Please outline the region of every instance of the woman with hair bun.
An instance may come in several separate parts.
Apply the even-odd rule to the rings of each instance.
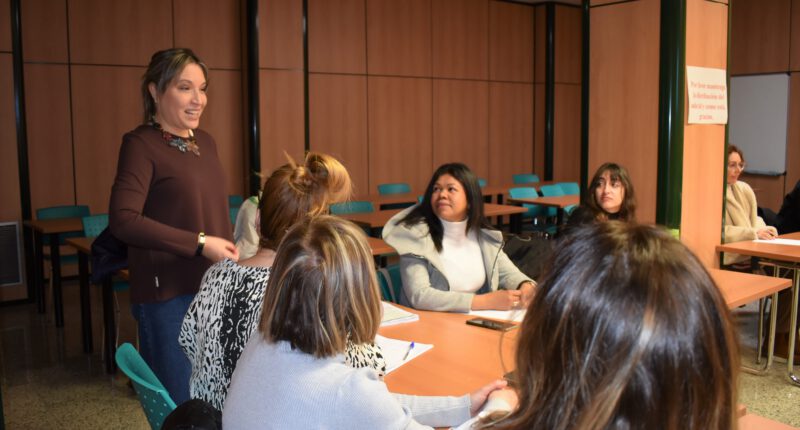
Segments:
[[[291,161],[274,171],[264,184],[259,205],[260,246],[255,255],[248,259],[237,262],[227,259],[214,265],[205,273],[201,286],[184,319],[179,340],[192,365],[190,391],[191,397],[204,400],[221,410],[223,406],[232,374],[242,351],[259,321],[264,293],[279,243],[294,224],[304,219],[327,213],[330,204],[346,200],[353,190],[348,172],[339,161],[328,155],[310,152],[301,165]],[[361,366],[370,366],[381,372],[386,368],[379,350],[372,345],[348,344],[348,363]]]

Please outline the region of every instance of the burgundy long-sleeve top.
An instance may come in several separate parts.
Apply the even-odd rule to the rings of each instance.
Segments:
[[[124,135],[120,151],[116,178],[112,190],[109,213],[109,226],[113,235],[128,244],[131,296],[132,303],[149,303],[168,300],[177,296],[197,293],[203,275],[212,262],[201,256],[195,256],[199,231],[207,235],[233,239],[229,215],[226,181],[213,138],[202,130],[196,130],[195,135],[200,153],[199,157],[191,152],[181,152],[165,142],[160,131],[149,125],[143,125]]]

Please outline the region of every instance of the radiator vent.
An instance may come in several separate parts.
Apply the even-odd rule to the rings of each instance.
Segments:
[[[0,222],[0,286],[13,285],[22,284],[21,269],[19,226],[18,222]]]

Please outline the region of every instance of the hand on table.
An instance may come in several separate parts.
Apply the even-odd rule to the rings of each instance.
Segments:
[[[521,308],[527,308],[534,296],[536,288],[534,284],[531,282],[526,281],[521,284],[518,289],[521,291]]]
[[[487,400],[495,393],[499,391],[504,391],[507,386],[507,381],[500,379],[493,381],[470,394],[470,412],[471,416],[475,416],[483,407]]]
[[[766,240],[770,240],[775,238],[778,236],[777,235],[774,230],[773,230],[769,228],[762,228],[757,231],[757,235],[758,239]]]
[[[204,247],[203,245],[202,255],[213,262],[217,262],[227,258],[237,262],[239,258],[239,254],[238,250],[234,244],[226,239],[214,236],[206,236]]]
[[[473,296],[471,309],[476,310],[505,310],[518,309],[522,305],[523,293],[521,290],[500,290],[492,292]]]

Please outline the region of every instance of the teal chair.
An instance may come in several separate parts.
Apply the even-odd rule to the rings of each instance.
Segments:
[[[386,267],[381,268],[377,270],[377,276],[383,300],[398,303],[402,288],[402,281],[400,272],[400,268],[398,264],[393,264]]]
[[[479,178],[478,181],[479,187],[483,188],[484,187],[488,184],[487,180],[482,178]]]
[[[240,195],[229,195],[228,199],[230,208],[239,208],[242,204],[244,202],[244,198]]]
[[[72,218],[80,218],[90,215],[90,210],[88,206],[84,205],[65,205],[63,206],[57,206],[41,208],[36,210],[36,218],[40,220],[49,219]],[[69,254],[60,253],[59,260],[61,265],[70,264],[77,264],[78,258],[77,253],[67,253]],[[63,246],[67,238],[83,236],[83,232],[72,232],[59,234],[59,245]],[[50,245],[50,239],[49,235],[44,235],[42,243],[46,250]],[[44,260],[50,260],[50,254],[43,254]],[[52,266],[49,278],[52,286]]]
[[[131,381],[150,425],[153,430],[161,429],[164,420],[177,406],[165,388],[134,347],[129,343],[125,343],[116,350],[115,358],[117,365]]]
[[[539,219],[544,218],[547,212],[546,208],[539,205],[525,203],[521,205],[528,210],[522,215],[524,220],[531,220],[531,225],[536,229],[542,230],[543,229],[548,229],[548,226],[543,226],[539,225]],[[532,187],[517,187],[509,189],[509,194],[511,198],[528,198],[535,199],[539,197],[539,195],[536,189]]]
[[[519,184],[536,183],[541,182],[537,174],[513,174],[512,179],[514,184]]]
[[[380,184],[377,186],[379,194],[383,195],[388,194],[395,194],[410,193],[411,191],[409,184],[405,183],[387,183],[385,184]]]
[[[330,206],[330,210],[331,214],[337,215],[359,213],[367,213],[374,212],[374,207],[371,201],[349,201],[347,202],[333,204]]]
[[[555,184],[553,185],[542,185],[539,189],[542,196],[547,197],[552,197],[561,196],[565,195],[560,185]],[[545,216],[549,218],[557,216],[558,209],[554,207],[548,207]]]
[[[580,188],[577,182],[563,182],[556,184],[561,188],[564,195],[580,195]]]
[[[229,215],[232,227],[233,226],[235,226],[238,213],[240,209],[240,205],[239,207],[235,207],[231,206],[230,208],[229,206]]]

